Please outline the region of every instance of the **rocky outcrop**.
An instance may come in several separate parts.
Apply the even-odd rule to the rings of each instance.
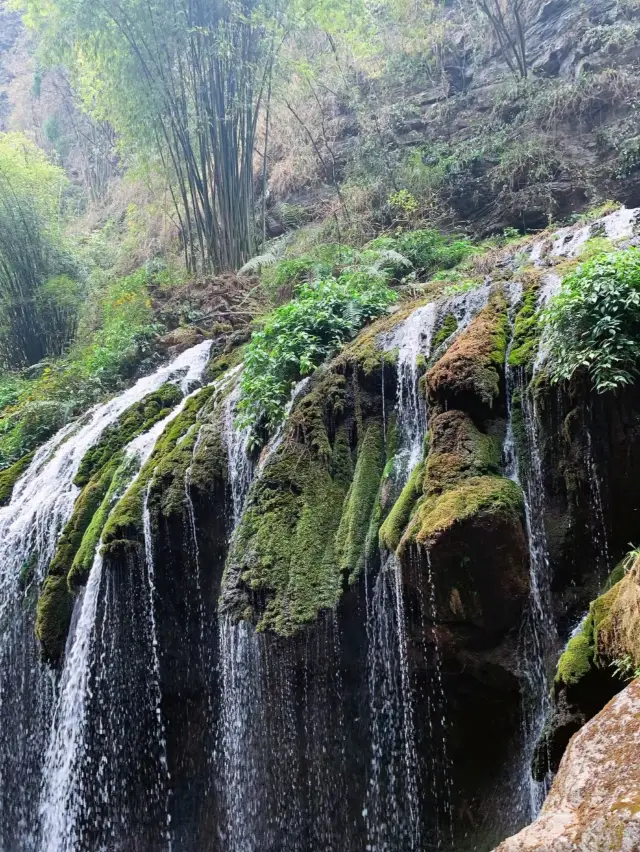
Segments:
[[[536,822],[500,845],[496,852],[594,852],[598,850],[618,850],[632,852],[640,847],[640,680],[636,680],[614,699],[572,739],[540,816]]]

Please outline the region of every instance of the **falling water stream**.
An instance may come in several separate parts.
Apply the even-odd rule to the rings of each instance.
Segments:
[[[33,629],[35,597],[81,489],[72,483],[86,453],[128,408],[169,381],[180,385],[184,397],[168,416],[126,446],[113,507],[151,456],[158,439],[200,384],[210,352],[210,343],[200,344],[62,430],[38,450],[0,515],[0,852],[111,852],[122,847],[168,852],[177,848],[171,811],[175,791],[169,768],[167,727],[163,712],[154,537],[151,508],[153,479],[146,489],[143,504],[144,560],[125,557],[107,570],[98,545],[86,585],[76,599],[62,670],[54,674],[41,663]],[[184,478],[186,539],[193,568],[194,595],[188,604],[198,623],[201,673],[218,665],[220,707],[217,721],[211,694],[207,719],[217,738],[209,766],[221,804],[220,841],[225,852],[302,852],[319,849],[347,849],[345,838],[355,828],[348,823],[348,748],[341,669],[345,644],[336,613],[323,613],[313,631],[292,641],[257,633],[251,624],[222,613],[212,629],[207,628],[202,584],[207,552],[200,549],[197,512],[192,493],[192,465],[187,466]],[[423,562],[414,600],[406,601],[412,565],[404,566],[394,554],[384,552],[364,570],[367,654],[363,704],[370,751],[362,760],[367,782],[360,793],[367,852],[418,852],[453,848],[452,784],[442,650],[438,633],[435,578],[428,552]],[[531,590],[520,634],[519,659],[522,688],[521,810],[526,821],[536,817],[548,787],[532,780],[529,764],[549,708],[548,663],[559,646],[551,612],[549,555],[546,541],[539,413],[521,374],[506,361],[508,421],[504,450],[506,475],[523,487]],[[428,424],[427,404],[419,386],[424,361],[433,355],[433,336],[444,315],[455,316],[459,333],[488,302],[490,284],[418,308],[381,339],[383,350],[397,352],[395,413],[399,447],[392,465],[394,485],[399,491],[423,457]],[[237,427],[241,365],[219,379],[221,427],[228,457],[229,527],[231,541],[251,500],[251,487],[286,439],[285,426],[276,432],[257,464],[249,452],[250,430]],[[604,507],[588,432],[592,500],[600,527],[598,542],[603,562],[609,562]],[[426,672],[420,697],[425,718],[416,719],[413,651],[421,650]],[[589,236],[582,232],[559,235],[564,253],[575,253]],[[618,234],[632,228],[636,218],[620,214],[605,227]],[[554,294],[560,282],[550,274],[543,281],[541,300]],[[309,386],[306,378],[293,389],[287,413]],[[383,371],[383,426],[386,440],[390,406],[384,395]],[[203,433],[196,421],[195,456]],[[521,428],[515,441],[516,397]],[[419,741],[423,729],[430,740],[426,750]],[[536,370],[546,357],[542,345]]]
[[[34,632],[33,595],[54,555],[58,538],[72,511],[80,489],[72,483],[87,450],[99,440],[105,429],[133,404],[170,381],[179,383],[185,394],[198,382],[209,357],[209,341],[192,348],[110,401],[95,407],[57,434],[38,450],[26,472],[15,486],[10,504],[0,510],[0,848],[4,850],[45,850],[49,852],[68,852],[78,849],[82,832],[101,831],[97,826],[80,826],[80,814],[86,806],[83,786],[88,773],[98,788],[108,766],[86,768],[92,757],[86,740],[88,703],[95,697],[99,676],[93,663],[97,645],[103,662],[109,653],[113,634],[106,626],[108,586],[98,548],[86,587],[77,600],[62,674],[57,678],[40,662]],[[168,418],[131,444],[126,463],[131,469],[130,479],[151,451]],[[30,569],[33,577],[24,588],[25,567]]]

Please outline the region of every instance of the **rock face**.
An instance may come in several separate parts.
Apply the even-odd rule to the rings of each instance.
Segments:
[[[537,821],[499,846],[497,852],[590,852],[609,850],[631,852],[640,848],[640,680],[636,680],[610,702],[601,712],[573,737],[562,762],[550,794]]]

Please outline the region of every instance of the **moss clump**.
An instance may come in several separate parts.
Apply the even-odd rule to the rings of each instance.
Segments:
[[[425,471],[424,494],[440,493],[456,485],[461,479],[486,474],[499,474],[501,462],[501,450],[500,443],[495,437],[479,431],[470,418],[462,412],[454,410],[437,415],[432,422],[430,431],[432,449],[428,457]]]
[[[440,328],[434,337],[433,342],[433,348],[436,349],[442,345],[458,329],[458,322],[454,314],[450,313],[445,316]]]
[[[640,587],[638,583],[636,566],[626,574],[624,559],[612,571],[604,587],[605,591],[591,603],[589,613],[579,634],[571,640],[559,660],[555,680],[557,684],[575,685],[594,667],[603,669],[619,658],[629,658],[635,667],[640,665]]]
[[[389,551],[395,551],[399,545],[406,528],[410,520],[417,502],[422,495],[422,489],[425,469],[425,465],[422,461],[414,469],[400,495],[381,527],[379,535],[380,546]]]
[[[51,575],[66,577],[72,566],[75,557],[81,545],[85,534],[109,489],[116,470],[121,460],[119,453],[105,468],[100,474],[95,476],[85,487],[76,501],[73,512],[58,541],[55,554],[47,572]]]
[[[457,524],[482,514],[493,516],[505,515],[521,517],[523,509],[523,496],[520,487],[510,480],[496,476],[480,476],[463,480],[454,487],[439,495],[432,495],[425,498],[419,505],[412,522],[401,544],[401,548],[412,542],[426,544]]]
[[[593,664],[594,658],[593,631],[593,618],[589,615],[580,633],[571,639],[558,662],[555,680],[556,684],[575,685],[589,672]]]
[[[367,428],[360,447],[352,483],[347,497],[336,537],[336,556],[340,570],[352,584],[363,569],[366,555],[366,541],[385,463],[384,444],[381,423],[372,423]]]
[[[63,655],[73,608],[73,598],[68,588],[66,577],[56,576],[48,576],[45,581],[38,601],[36,613],[35,632],[41,646],[41,653],[44,660],[53,665],[58,664]]]
[[[528,367],[534,359],[539,343],[541,332],[537,303],[538,287],[531,287],[524,293],[522,305],[515,318],[513,329],[512,342],[508,360],[509,366],[514,367]]]
[[[83,536],[81,544],[76,553],[67,577],[67,581],[71,591],[75,592],[86,582],[94,560],[96,550],[111,510],[134,471],[136,466],[135,460],[125,457],[116,468],[110,479],[108,488],[99,506],[95,512]]]
[[[327,463],[333,452],[326,423],[331,422],[334,415],[343,412],[346,394],[346,377],[336,372],[330,367],[316,379],[311,390],[295,406],[290,417],[291,430],[323,460]]]
[[[155,472],[161,480],[170,473],[173,486],[163,497],[164,510],[169,514],[176,510],[182,511],[184,496],[184,473],[192,455],[196,437],[194,427],[200,412],[215,392],[213,385],[201,390],[187,401],[182,411],[168,425],[156,444],[153,452],[134,481],[111,513],[104,527],[102,538],[104,555],[121,547],[134,547],[142,542],[143,530],[142,517],[145,491]],[[179,490],[174,486],[180,477]]]
[[[445,353],[426,375],[426,386],[430,402],[449,408],[467,408],[472,398],[485,407],[492,408],[500,393],[500,381],[504,366],[509,330],[505,299],[501,293],[494,293],[488,306],[477,315],[466,330],[462,332]],[[466,400],[467,404],[458,404],[462,400]]]
[[[34,456],[35,452],[31,452],[0,472],[0,507],[6,505],[10,502],[12,495],[14,486],[17,481],[27,469]]]
[[[182,394],[179,387],[173,384],[166,384],[126,410],[116,423],[106,429],[98,443],[88,450],[83,458],[74,482],[77,486],[82,487],[134,438],[148,431],[153,425],[166,417],[181,400]]]
[[[334,541],[340,521],[346,490],[344,483],[333,479],[325,463],[304,445],[293,443],[285,446],[268,462],[261,478],[254,483],[249,502],[237,531],[225,573],[223,599],[238,604],[238,587],[243,586],[247,593],[239,604],[239,609],[245,612],[247,603],[257,595],[261,603],[257,626],[259,630],[270,629],[284,635],[292,635],[305,624],[314,621],[321,610],[335,607],[342,591],[342,575],[334,549]]]

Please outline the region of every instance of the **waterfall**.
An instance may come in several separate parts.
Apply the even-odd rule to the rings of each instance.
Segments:
[[[156,731],[156,738],[160,748],[160,775],[161,787],[164,791],[165,797],[166,831],[166,852],[172,852],[171,834],[170,791],[170,774],[168,765],[167,746],[165,726],[162,711],[162,698],[160,660],[158,644],[158,634],[155,611],[156,588],[155,581],[155,563],[149,504],[149,496],[153,482],[153,478],[146,487],[143,509],[143,521],[146,574],[148,582],[149,610],[149,618],[151,645],[152,679],[155,703]],[[189,503],[193,514],[193,505],[189,496]]]
[[[511,344],[507,351],[505,366],[507,409],[507,430],[503,450],[506,475],[523,488],[525,522],[529,554],[529,572],[530,594],[520,633],[519,658],[521,669],[521,716],[522,742],[519,797],[524,822],[530,822],[537,817],[548,791],[548,782],[535,782],[530,771],[533,754],[551,706],[549,688],[548,663],[557,643],[556,631],[551,608],[550,591],[550,571],[544,517],[544,490],[542,464],[538,435],[538,416],[534,400],[530,397],[522,370],[515,371],[508,365]],[[516,390],[519,396],[526,447],[526,458],[522,458],[514,436],[513,419],[513,395]]]
[[[420,849],[419,769],[413,715],[412,693],[410,684],[401,568],[395,556],[387,555],[378,573],[372,590],[367,589],[368,675],[371,727],[371,760],[368,793],[364,812],[367,828],[367,851],[372,852],[393,852],[400,849],[416,852]]]
[[[339,628],[332,613],[323,614],[310,633],[288,639],[257,633],[252,625],[243,620],[236,623],[226,613],[219,618],[219,661],[221,692],[218,751],[219,790],[223,804],[222,837],[226,852],[305,852],[310,849],[347,848],[349,827],[345,816],[346,772],[335,775],[336,765],[345,767],[345,748],[339,672],[340,660]],[[259,465],[254,466],[247,460],[248,432],[237,428],[234,409],[240,394],[230,393],[225,411],[224,436],[228,453],[234,534],[242,517],[253,478],[262,476],[268,460],[279,450],[286,436],[286,416],[310,382],[306,377],[293,388],[283,423],[263,452]]]
[[[410,676],[402,568],[398,559],[392,554],[382,553],[380,568],[372,583],[365,569],[368,647],[368,676],[371,728],[371,759],[369,783],[364,811],[367,828],[367,850],[374,852],[392,852],[397,849],[416,850],[421,849],[420,774],[413,709],[413,693]],[[400,435],[400,449],[394,462],[395,476],[400,486],[406,483],[412,471],[422,458],[427,427],[427,406],[419,388],[419,356],[427,358],[431,351],[433,335],[439,313],[437,303],[429,303],[413,312],[384,339],[384,349],[397,351],[397,393],[395,409]],[[468,299],[456,299],[455,304],[462,320],[466,315]],[[430,594],[433,589],[433,578],[429,576]],[[431,780],[435,783],[435,772],[431,772]]]
[[[86,452],[129,407],[168,382],[179,383],[185,394],[198,382],[209,357],[210,341],[188,350],[110,401],[96,406],[57,433],[37,451],[27,471],[15,485],[10,504],[0,509],[0,846],[3,852],[49,849],[62,852],[73,843],[77,814],[81,808],[79,793],[71,779],[82,748],[84,722],[97,617],[104,580],[101,559],[96,555],[87,586],[76,604],[64,669],[58,677],[39,661],[39,651],[34,634],[35,602],[38,588],[53,557],[60,533],[71,516],[80,489],[72,483]],[[42,786],[41,807],[34,807]]]
[[[295,734],[286,723],[295,714],[290,694],[276,705],[268,702],[268,655],[264,639],[244,620],[234,623],[229,615],[223,615],[219,623],[219,660],[221,689],[220,748],[219,761],[221,791],[224,804],[224,820],[223,835],[227,852],[256,852],[270,849],[297,850],[293,820],[290,825],[280,809],[292,806],[296,796],[281,797],[272,810],[273,798],[268,791],[295,790],[296,769],[291,767],[279,777],[276,771],[278,760],[266,750],[270,740],[269,731],[277,727],[278,714],[285,723],[279,732],[279,753],[294,760],[293,750],[286,745],[295,741]],[[236,408],[240,393],[239,383],[225,400],[224,435],[228,457],[228,473],[232,500],[233,522],[232,538],[239,524],[254,474],[254,466],[248,458],[249,429],[239,429],[236,424]],[[275,451],[283,439],[284,422],[265,451],[259,473],[263,470],[265,459]],[[277,674],[290,692],[290,686],[280,660]],[[285,836],[292,845],[285,845]]]

